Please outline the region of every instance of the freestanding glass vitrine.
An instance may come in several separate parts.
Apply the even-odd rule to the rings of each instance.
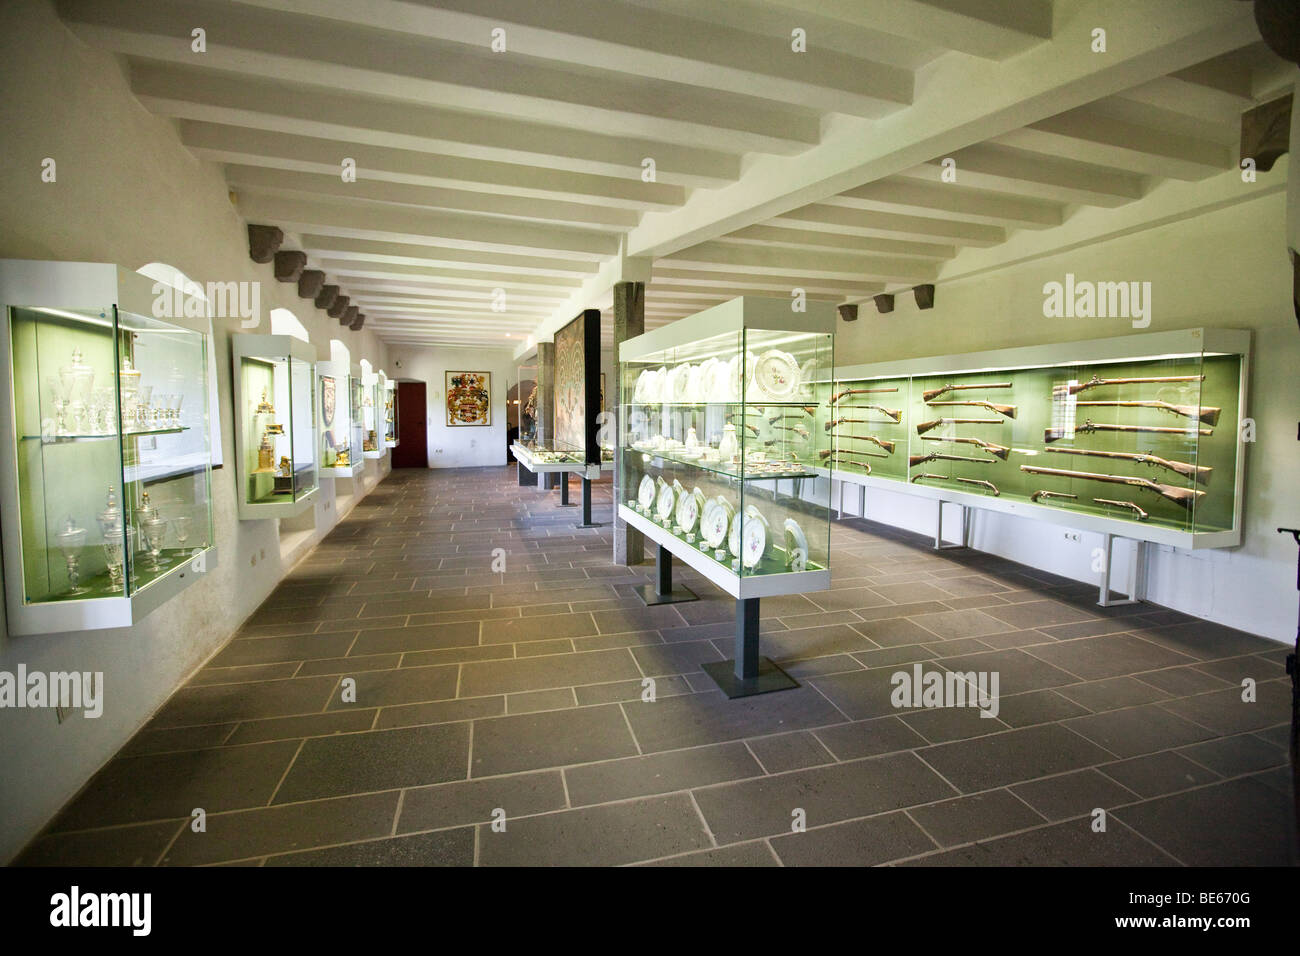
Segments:
[[[766,597],[824,590],[830,586],[830,504],[809,492],[832,457],[832,438],[820,420],[810,384],[833,368],[834,307],[810,301],[807,312],[793,313],[788,299],[742,297],[631,339],[619,346],[622,404],[619,417],[619,516],[660,546],[660,561],[675,555],[737,600],[737,659],[709,671],[731,697],[794,686],[774,664],[758,657],[758,600]]]
[[[236,453],[241,493],[237,502],[240,519],[288,518],[297,515],[310,506],[317,493],[315,390],[315,347],[289,335],[235,335],[231,341],[236,412]]]
[[[129,626],[214,567],[208,401],[208,319],[203,303],[162,284],[110,264],[0,260],[0,297],[4,324],[0,344],[9,381],[0,391],[0,476],[8,631],[13,635]]]

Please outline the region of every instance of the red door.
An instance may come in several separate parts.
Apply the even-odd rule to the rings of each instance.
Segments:
[[[422,382],[397,382],[398,394],[398,444],[393,450],[392,468],[428,468],[426,384]]]

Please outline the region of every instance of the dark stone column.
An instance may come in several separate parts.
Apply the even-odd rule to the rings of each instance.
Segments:
[[[555,381],[555,343],[539,343],[537,347],[537,378],[538,398],[536,406],[536,428],[537,440],[540,445],[553,441],[555,434],[554,399]],[[560,477],[554,473],[546,473],[539,476],[539,486],[548,490],[558,487]]]
[[[644,560],[645,539],[640,531],[630,527],[617,517],[618,504],[632,498],[631,490],[623,487],[620,469],[622,457],[622,431],[620,422],[616,434],[614,484],[613,563],[626,566],[641,564]],[[644,313],[645,285],[641,282],[617,282],[613,290],[613,311],[614,315],[613,340],[616,360],[620,343],[645,333]],[[617,414],[621,414],[624,400],[621,377],[616,370],[613,383],[607,384],[609,406]]]

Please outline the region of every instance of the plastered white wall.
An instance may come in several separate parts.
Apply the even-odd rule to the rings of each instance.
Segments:
[[[428,451],[429,468],[475,467],[506,464],[507,432],[506,405],[508,388],[518,379],[518,369],[508,348],[496,349],[412,348],[393,347],[391,351],[390,377],[403,381],[422,381],[426,384]],[[485,371],[491,373],[491,424],[487,426],[448,426],[445,404],[445,375],[446,371]]]
[[[196,281],[261,281],[261,332],[269,332],[269,310],[288,307],[302,321],[319,353],[327,358],[330,337],[346,337],[355,356],[385,368],[384,345],[371,332],[352,333],[296,295],[296,285],[275,282],[270,265],[257,265],[248,259],[245,225],[231,201],[219,168],[198,160],[181,146],[170,124],[148,113],[131,95],[118,59],[83,45],[60,23],[47,0],[8,0],[0,6],[0,123],[5,147],[0,152],[0,257],[111,262],[133,269],[154,261],[171,264]],[[52,710],[5,709],[0,715],[0,858],[8,861],[179,686],[218,649],[276,585],[302,547],[282,558],[276,521],[239,522],[236,513],[229,339],[239,330],[234,320],[216,319],[214,331],[225,467],[213,473],[213,505],[219,566],[131,629],[0,638],[0,670],[13,671],[20,661],[30,670],[104,672],[104,716],[88,720],[76,713],[59,725]],[[318,540],[340,516],[324,481],[310,540]],[[45,157],[56,160],[57,181],[42,183],[39,170]],[[371,461],[371,487],[385,468]]]

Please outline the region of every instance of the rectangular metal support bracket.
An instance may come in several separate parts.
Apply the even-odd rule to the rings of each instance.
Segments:
[[[1124,597],[1117,599],[1111,597],[1112,588],[1113,544],[1116,536],[1108,533],[1103,535],[1104,543],[1104,566],[1101,572],[1098,606],[1105,607],[1139,604],[1144,600],[1146,541],[1130,539],[1134,545],[1132,557],[1129,565],[1126,588]]]
[[[934,550],[962,549],[968,547],[970,516],[970,510],[966,505],[955,502],[949,502],[939,499],[937,503],[937,515]],[[957,505],[961,510],[961,536],[959,543],[952,543],[944,541],[944,505],[949,503]]]

